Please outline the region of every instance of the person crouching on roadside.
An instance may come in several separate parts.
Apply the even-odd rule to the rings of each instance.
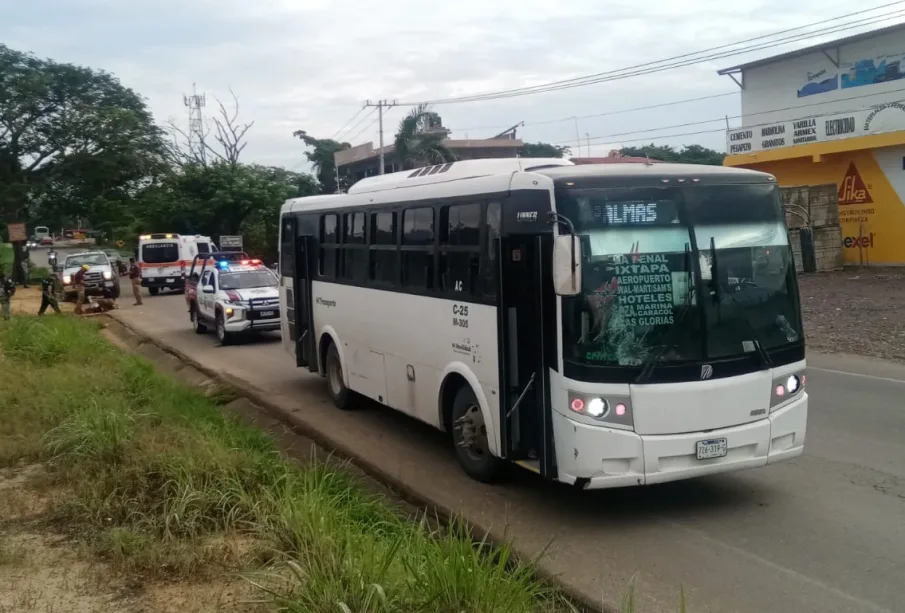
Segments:
[[[141,294],[141,270],[134,257],[131,257],[129,261],[130,263],[129,276],[132,287],[133,294],[135,298],[135,306],[139,306],[143,304]]]
[[[86,274],[89,268],[88,264],[83,264],[73,277],[73,284],[77,294],[77,299],[74,314],[82,314],[82,306],[86,300],[84,280]]]
[[[56,281],[55,276],[51,275],[42,280],[42,299],[40,308],[38,314],[39,316],[43,315],[48,307],[51,307],[57,314],[61,313],[56,296]]]
[[[12,280],[2,273],[0,273],[0,308],[2,308],[2,316],[4,320],[9,320],[11,316],[11,300],[16,291],[16,287]]]

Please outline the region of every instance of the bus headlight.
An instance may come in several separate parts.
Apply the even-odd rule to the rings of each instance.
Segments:
[[[606,397],[595,395],[570,392],[568,398],[571,413],[586,417],[599,422],[633,428],[633,416],[629,397],[614,396]]]
[[[805,389],[806,377],[803,373],[794,373],[789,375],[785,375],[774,380],[771,398],[771,411],[795,397],[796,397]]]

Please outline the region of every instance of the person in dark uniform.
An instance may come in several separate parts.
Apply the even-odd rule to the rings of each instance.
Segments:
[[[141,294],[141,269],[133,256],[130,261],[129,277],[135,299],[135,306],[139,306],[143,304]]]
[[[11,304],[11,300],[16,290],[14,282],[4,274],[0,272],[0,308],[2,308],[2,316],[4,320],[10,320]]]
[[[42,280],[42,299],[40,308],[38,314],[39,316],[43,315],[48,307],[51,307],[57,314],[61,313],[56,296],[56,281],[55,276],[51,275]]]

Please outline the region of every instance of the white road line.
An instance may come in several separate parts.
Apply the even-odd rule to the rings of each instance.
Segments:
[[[905,384],[905,379],[901,379],[851,372],[847,371],[830,369],[808,366],[806,370],[812,370],[836,374],[840,374],[876,380]]]

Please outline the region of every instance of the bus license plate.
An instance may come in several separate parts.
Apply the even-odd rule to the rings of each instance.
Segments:
[[[272,318],[276,317],[276,312],[274,311],[261,311],[259,314],[260,318],[264,319],[268,318]]]
[[[696,442],[696,455],[698,460],[702,460],[723,457],[727,455],[728,451],[727,438],[714,439],[704,440]]]

